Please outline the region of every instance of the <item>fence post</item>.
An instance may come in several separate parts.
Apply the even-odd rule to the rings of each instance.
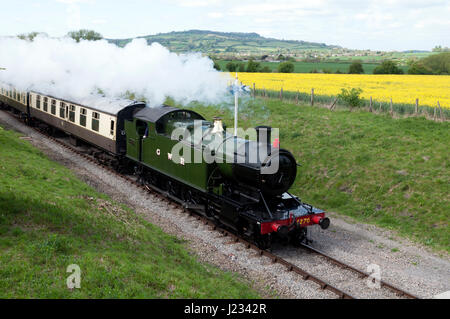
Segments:
[[[281,88],[280,91],[280,100],[283,100],[283,88]]]
[[[440,116],[441,120],[444,120],[441,106],[440,105],[439,101],[438,100],[437,104],[439,108],[440,112]]]
[[[390,102],[390,113],[392,117],[393,115],[393,102],[391,97]]]
[[[296,104],[297,106],[298,104],[298,99],[299,95],[298,97],[299,93],[297,90],[296,96],[296,100],[295,98]]]
[[[263,95],[264,93],[264,99],[266,96],[266,90],[264,86],[264,91]]]
[[[330,107],[331,112],[335,106],[338,99],[337,96],[334,101]]]
[[[418,112],[419,100],[420,99],[416,98],[415,110],[415,114],[419,113]]]
[[[256,98],[256,94],[255,83],[253,83],[253,98]]]
[[[372,97],[371,95],[370,100],[369,111],[372,112],[373,112],[372,105]]]
[[[314,88],[312,88],[311,91],[311,106],[314,106]]]

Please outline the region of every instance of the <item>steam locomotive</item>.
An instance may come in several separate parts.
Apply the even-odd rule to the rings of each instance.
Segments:
[[[28,124],[44,126],[51,131],[60,130],[69,135],[71,143],[89,145],[95,157],[119,171],[135,174],[140,182],[165,193],[168,197],[182,204],[187,209],[195,210],[252,240],[262,248],[268,248],[275,239],[296,245],[307,240],[307,227],[317,225],[324,229],[328,228],[330,222],[323,211],[305,203],[288,192],[295,180],[297,172],[297,162],[290,152],[271,143],[271,128],[266,126],[256,127],[257,141],[250,141],[227,133],[220,118],[215,118],[213,122],[207,121],[197,112],[167,106],[147,107],[145,103],[121,99],[111,99],[103,97],[91,97],[83,99],[66,99],[35,91],[21,91],[10,85],[0,83],[0,106],[13,108]]]

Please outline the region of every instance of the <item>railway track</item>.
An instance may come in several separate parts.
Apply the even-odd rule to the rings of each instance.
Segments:
[[[327,290],[333,293],[340,299],[357,299],[355,297],[292,263],[268,250],[261,249],[250,241],[222,227],[212,220],[202,215],[194,209],[190,208],[183,202],[169,193],[154,186],[148,185],[143,185],[133,176],[121,174],[109,166],[102,163],[92,156],[85,153],[79,150],[75,147],[58,138],[54,137],[33,126],[34,131],[90,162],[106,170],[112,174],[125,180],[137,187],[155,196],[166,203],[173,208],[177,208],[196,219],[205,225],[209,226],[214,230],[231,239],[233,243],[242,244],[248,249],[252,249],[256,251],[258,256],[269,258],[273,263],[277,263],[285,267],[287,271],[298,274],[302,280],[309,281],[316,283],[321,290]],[[330,256],[308,245],[302,245],[302,248],[308,251],[321,256],[339,267],[350,270],[356,273],[363,278],[369,277],[370,275]],[[381,286],[394,291],[398,296],[414,299],[419,298],[399,288],[385,282],[381,281]]]
[[[366,278],[370,277],[370,274],[356,268],[347,264],[346,263],[328,255],[325,253],[305,244],[301,244],[301,248],[308,251],[308,252],[313,253],[322,257],[334,264],[344,269],[350,270],[352,272],[357,274],[361,278]],[[419,299],[418,297],[393,285],[381,280],[380,281],[380,287],[390,290],[399,296],[404,297],[410,299]]]

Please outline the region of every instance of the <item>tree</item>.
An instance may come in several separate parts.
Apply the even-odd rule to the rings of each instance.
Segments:
[[[256,62],[252,59],[250,59],[247,64],[247,68],[246,72],[259,72],[261,66],[259,62]]]
[[[410,64],[408,70],[408,74],[417,75],[433,74],[433,71],[425,66],[421,62],[417,61]]]
[[[226,69],[230,72],[235,72],[238,66],[238,65],[232,62],[228,62],[226,65]]]
[[[23,40],[33,41],[36,36],[41,35],[47,36],[47,34],[42,32],[30,32],[32,33],[24,34],[19,34],[18,37],[19,38]]]
[[[272,71],[270,67],[268,66],[264,66],[260,71],[260,72],[265,73],[272,73]]]
[[[82,39],[90,41],[95,41],[103,39],[103,36],[99,33],[96,32],[92,30],[80,29],[82,30],[68,32],[67,36],[68,36],[72,38],[78,42]]]
[[[278,65],[278,72],[283,73],[292,73],[294,70],[294,64],[291,62],[283,62]]]
[[[238,72],[245,72],[245,64],[243,63],[239,63],[238,66]]]
[[[363,74],[364,72],[362,64],[360,61],[355,61],[349,66],[349,70],[348,73],[351,74]]]
[[[213,66],[215,70],[216,69],[217,71],[221,71],[221,67],[220,66],[217,62],[218,61],[213,60],[214,64]]]
[[[353,88],[349,90],[344,88],[342,88],[340,93],[337,97],[342,101],[350,106],[351,111],[353,107],[357,107],[361,105],[362,103],[362,99],[360,96],[363,91],[361,88]]]
[[[373,72],[373,74],[402,74],[405,72],[399,68],[398,67],[396,63],[390,60],[384,60],[381,65],[375,68]]]
[[[449,75],[450,73],[450,52],[445,52],[438,54],[432,55],[419,61],[425,68],[430,70],[431,72],[427,74],[445,75]]]

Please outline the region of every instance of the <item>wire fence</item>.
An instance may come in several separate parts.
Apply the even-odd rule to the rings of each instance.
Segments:
[[[438,100],[435,107],[424,105],[420,105],[419,99],[415,99],[411,104],[401,103],[397,103],[391,99],[390,102],[380,101],[373,100],[371,96],[369,99],[363,99],[362,104],[360,108],[370,112],[387,113],[393,116],[397,115],[408,116],[423,116],[428,119],[436,121],[446,121],[450,119],[450,109],[442,108]],[[317,95],[314,92],[314,88],[311,89],[311,93],[286,91],[282,89],[278,91],[262,89],[255,89],[255,84],[251,90],[253,97],[260,97],[268,99],[275,99],[294,104],[308,104],[312,106],[326,107],[332,110],[339,109],[349,109],[350,107],[339,100],[337,96]]]

